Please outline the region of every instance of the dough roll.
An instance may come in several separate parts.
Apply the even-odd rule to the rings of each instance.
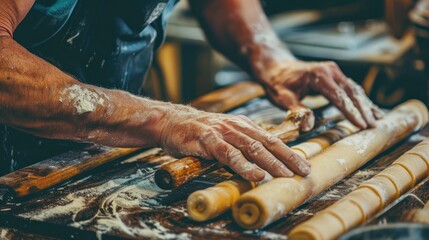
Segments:
[[[203,190],[196,191],[189,196],[187,202],[187,208],[189,216],[194,220],[199,222],[208,220],[218,216],[227,211],[228,211],[242,194],[256,187],[259,183],[252,183],[237,176],[229,180]],[[291,148],[296,153],[302,157],[309,159],[321,152],[335,142],[360,130],[349,122],[346,120],[339,123],[334,127],[311,139],[303,143],[298,144]]]
[[[419,101],[415,100],[411,100],[398,106],[385,116],[385,118],[377,122],[377,127],[359,132],[343,139],[334,144],[323,152],[315,156],[311,161],[312,169],[310,174],[304,178],[297,176],[290,178],[277,178],[246,193],[241,196],[233,207],[233,214],[234,218],[239,225],[248,229],[258,229],[280,218],[299,206],[306,201],[314,197],[324,190],[350,174],[377,155],[399,141],[403,139],[414,131],[419,129],[427,123],[428,117],[428,111],[425,105]],[[389,182],[383,182],[384,185]]]
[[[248,191],[256,186],[256,183],[248,181],[238,176],[236,176],[231,179],[220,183],[212,187],[202,190],[197,191],[193,193],[188,197],[187,204],[187,208],[189,216],[194,220],[200,222],[208,220],[218,216],[226,211],[232,207],[241,194]]]
[[[425,178],[429,176],[428,171],[429,170],[426,164],[421,164],[422,159],[418,160],[416,154],[423,155],[429,151],[429,140],[425,140],[404,154],[387,168],[373,177],[373,178],[363,183],[355,190],[331,206],[318,213],[311,219],[302,223],[293,229],[289,235],[289,239],[335,239],[352,228],[364,223],[384,208],[388,204],[399,198],[403,194],[408,191]],[[330,221],[320,221],[329,217]],[[420,168],[416,168],[412,166],[420,166]],[[407,170],[404,166],[409,166]],[[331,217],[334,216],[335,220]]]

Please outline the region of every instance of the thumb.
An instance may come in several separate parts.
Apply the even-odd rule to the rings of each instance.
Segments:
[[[287,110],[295,111],[300,112],[309,112],[304,117],[300,125],[301,131],[306,132],[310,131],[314,126],[315,119],[313,111],[302,105],[298,97],[295,93],[290,90],[286,88],[282,88],[273,90],[274,89],[267,88],[267,93],[272,102],[281,108]]]

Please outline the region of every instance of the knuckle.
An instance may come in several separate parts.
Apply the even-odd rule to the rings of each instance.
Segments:
[[[298,156],[295,154],[293,153],[289,155],[286,161],[293,164],[297,164],[299,160]]]
[[[281,140],[274,136],[270,134],[267,134],[265,139],[265,143],[268,145],[275,145],[282,144]]]
[[[278,160],[274,158],[270,158],[266,161],[266,165],[269,167],[272,167],[277,165],[278,161]]]
[[[262,143],[258,141],[254,141],[249,145],[248,150],[249,154],[255,156],[259,155],[260,154],[264,151],[264,147]]]
[[[238,150],[233,148],[229,148],[225,153],[226,157],[225,157],[228,163],[233,163],[237,161],[238,161],[241,156],[241,152]]]
[[[237,115],[237,119],[238,118],[245,121],[251,121],[247,116],[243,115]]]
[[[199,138],[199,139],[202,143],[209,144],[216,144],[218,141],[218,136],[217,132],[212,129],[207,129],[209,130],[204,131]]]

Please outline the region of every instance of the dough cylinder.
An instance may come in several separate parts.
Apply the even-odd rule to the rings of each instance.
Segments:
[[[418,153],[420,155],[425,152],[429,152],[429,140],[425,140],[401,156],[387,168],[373,177],[373,178],[361,184],[358,188],[347,195],[336,203],[318,213],[316,216],[302,223],[293,229],[289,234],[288,239],[318,239],[322,240],[327,239],[335,239],[352,228],[364,223],[378,212],[382,210],[384,206],[398,198],[417,184],[426,177],[429,176],[426,166],[421,159],[414,154]],[[337,222],[333,223],[333,219],[329,222],[323,222],[319,220],[321,215],[325,215],[329,216],[334,215],[337,217]],[[356,213],[355,208],[358,207],[361,212],[360,214]],[[330,232],[325,231],[329,226]],[[412,176],[419,176],[418,178],[412,178]],[[408,166],[407,170],[402,166]],[[423,172],[425,176],[420,176]],[[342,223],[342,227],[337,226]]]
[[[202,222],[218,216],[223,213],[227,210],[231,208],[240,195],[256,186],[255,182],[250,182],[240,177],[237,176],[227,181],[222,182],[212,187],[202,190],[197,191],[193,193],[188,197],[187,204],[188,213],[191,218],[196,221]]]
[[[350,174],[377,155],[391,146],[404,138],[427,123],[428,117],[428,110],[424,104],[416,100],[411,100],[400,105],[387,114],[386,117],[377,122],[377,127],[365,130],[344,138],[314,157],[311,162],[312,166],[312,172],[305,178],[298,176],[291,178],[277,178],[246,193],[241,196],[233,207],[233,215],[236,222],[241,226],[248,229],[257,229],[267,225],[285,215],[306,201],[314,197],[324,190]]]

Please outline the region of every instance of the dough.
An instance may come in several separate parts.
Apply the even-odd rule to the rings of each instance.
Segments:
[[[188,197],[187,204],[188,213],[191,218],[196,221],[205,221],[212,218],[216,217],[223,213],[227,210],[231,208],[240,195],[248,191],[256,186],[256,184],[248,181],[237,176],[227,181],[222,182],[212,187],[202,190],[197,191],[193,193]]]
[[[359,206],[355,204],[349,202],[351,201],[343,201],[339,200],[339,201],[335,203],[335,207],[331,208],[329,212],[335,216],[342,224],[344,229],[347,229],[360,223],[360,220],[362,218],[365,216],[360,206]],[[359,218],[355,218],[355,216],[360,216],[360,219]]]
[[[417,182],[421,181],[424,177],[428,175],[428,166],[424,160],[419,155],[407,153],[402,158],[402,156],[392,164],[394,165],[398,165],[402,167],[407,170],[410,175],[412,179],[411,185],[415,185],[415,182]]]
[[[412,133],[416,129],[420,129],[428,118],[428,111],[424,104],[418,101],[408,101],[392,110],[386,117],[378,121],[376,128],[368,129],[349,136],[339,141],[311,159],[312,171],[307,177],[294,176],[293,178],[276,178],[269,182],[243,194],[234,205],[233,210],[233,214],[234,218],[239,225],[248,229],[257,229],[267,225],[285,215],[306,201],[314,197],[324,190],[350,174],[375,156]],[[379,179],[377,183],[386,184],[389,183]]]
[[[305,159],[310,159],[311,157],[316,155],[321,152],[325,148],[319,144],[315,142],[305,142],[292,147],[290,148],[295,151],[297,154],[301,153],[303,154]]]
[[[415,181],[413,181],[413,179],[409,172],[403,167],[402,166],[397,164],[393,164],[378,174],[378,176],[382,176],[388,178],[394,185],[396,189],[397,193],[395,197],[396,198],[397,198],[401,195],[408,189],[410,189],[410,186],[413,186]],[[403,156],[407,156],[409,154],[407,154]]]
[[[257,184],[251,183],[239,177],[234,177],[233,179],[220,183],[212,187],[194,192],[188,197],[187,204],[188,213],[191,218],[196,221],[205,221],[213,218],[229,210],[236,201],[240,195],[254,188]],[[343,121],[320,135],[313,138],[304,143],[298,144],[291,148],[297,154],[304,158],[310,159],[338,140],[359,130],[359,129],[347,121]]]
[[[307,221],[302,223],[293,229],[289,235],[289,239],[335,239],[350,229],[364,223],[378,212],[382,210],[385,205],[393,201],[412,188],[420,181],[428,176],[426,165],[414,154],[424,155],[424,153],[429,152],[429,140],[425,140],[404,154],[387,168],[368,181],[364,182],[355,190],[336,203],[320,212],[314,217]],[[327,215],[328,217],[335,214],[338,223],[326,223],[319,220],[321,215]],[[415,178],[419,180],[415,182],[411,176],[419,176],[421,172],[425,172],[425,176]],[[328,235],[326,232],[326,228],[332,226]],[[361,210],[360,214],[356,213],[356,206]],[[336,226],[341,223],[342,227]],[[402,167],[407,166],[408,170]],[[423,166],[423,169],[416,167]]]
[[[361,184],[358,188],[368,188],[374,191],[377,195],[380,201],[380,209],[383,209],[386,205],[390,203],[399,196],[399,192],[397,190],[394,183],[388,178],[384,176],[380,175],[376,175],[371,179]]]

